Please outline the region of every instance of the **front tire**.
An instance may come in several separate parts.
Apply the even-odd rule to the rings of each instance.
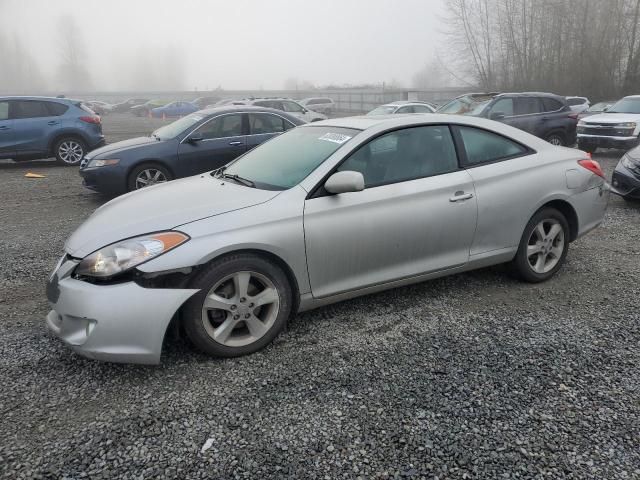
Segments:
[[[58,163],[65,166],[76,166],[80,164],[87,151],[86,143],[77,137],[64,137],[57,141],[54,146],[54,154]]]
[[[134,168],[129,175],[127,181],[127,191],[131,191],[136,190],[157,184],[165,183],[174,179],[170,171],[163,166],[155,163],[146,163]]]
[[[568,223],[563,214],[554,208],[544,208],[535,213],[526,226],[520,242],[516,256],[511,263],[511,269],[519,278],[527,282],[536,283],[545,281],[553,277],[563,264],[567,255],[570,237],[570,231]]]
[[[252,254],[233,254],[215,261],[206,269],[197,274],[192,281],[190,287],[201,289],[198,293],[189,299],[183,310],[183,324],[187,335],[197,348],[210,355],[220,357],[235,357],[253,353],[265,347],[284,329],[292,307],[292,289],[285,274],[279,266],[265,258]]]

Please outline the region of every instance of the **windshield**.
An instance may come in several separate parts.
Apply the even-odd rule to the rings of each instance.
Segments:
[[[606,113],[619,113],[636,114],[640,114],[640,98],[623,98],[613,105]]]
[[[390,105],[384,105],[376,108],[368,113],[367,115],[378,115],[393,114],[398,106]]]
[[[589,112],[602,112],[606,107],[610,106],[613,102],[600,102],[593,105],[589,108],[588,109]]]
[[[494,98],[491,96],[480,96],[473,96],[475,97],[466,96],[454,99],[437,110],[438,113],[472,115],[477,115],[482,112],[487,103]]]
[[[166,140],[175,138],[186,130],[202,120],[205,116],[197,114],[191,114],[180,119],[172,123],[155,130],[151,135],[161,140]]]
[[[339,148],[354,137],[360,131],[352,129],[323,126],[308,126],[310,127],[295,128],[269,141],[250,151],[226,168],[224,174],[235,175],[250,180],[259,188],[283,190],[297,185]]]

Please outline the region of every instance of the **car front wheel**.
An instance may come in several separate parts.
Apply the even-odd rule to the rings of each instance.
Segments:
[[[143,164],[133,169],[129,175],[127,182],[127,187],[128,191],[136,190],[161,183],[165,183],[173,179],[173,177],[167,168],[154,163],[155,164]]]
[[[552,277],[560,269],[566,258],[569,242],[569,225],[563,214],[554,208],[545,208],[538,211],[529,221],[522,236],[516,256],[512,262],[512,269],[522,280],[533,283],[545,281]]]
[[[553,145],[559,146],[563,146],[567,145],[565,140],[564,135],[563,135],[559,133],[555,132],[550,134],[545,138],[545,140]]]
[[[234,357],[253,353],[265,347],[284,329],[292,307],[292,290],[286,276],[280,267],[266,258],[252,254],[236,254],[221,258],[197,275],[190,286],[201,290],[187,302],[183,311],[183,323],[189,339],[201,350],[213,356],[226,357]]]

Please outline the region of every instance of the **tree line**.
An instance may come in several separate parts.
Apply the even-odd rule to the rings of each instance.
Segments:
[[[586,95],[593,100],[612,99],[628,94],[640,93],[640,0],[447,0],[447,26],[448,43],[455,55],[449,66],[470,76],[478,86],[487,91],[547,91],[565,95]]]

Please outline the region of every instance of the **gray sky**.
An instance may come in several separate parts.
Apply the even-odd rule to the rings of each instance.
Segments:
[[[0,0],[0,27],[6,38],[12,34],[27,48],[44,78],[59,89],[60,31],[73,25],[69,18],[74,18],[86,54],[84,64],[88,67],[93,88],[114,90],[132,88],[145,76],[160,89],[170,83],[179,82],[185,89],[222,87],[228,89],[282,88],[289,77],[310,81],[316,85],[390,82],[394,80],[408,86],[417,70],[431,59],[441,45],[441,22],[443,0],[171,0]]]

